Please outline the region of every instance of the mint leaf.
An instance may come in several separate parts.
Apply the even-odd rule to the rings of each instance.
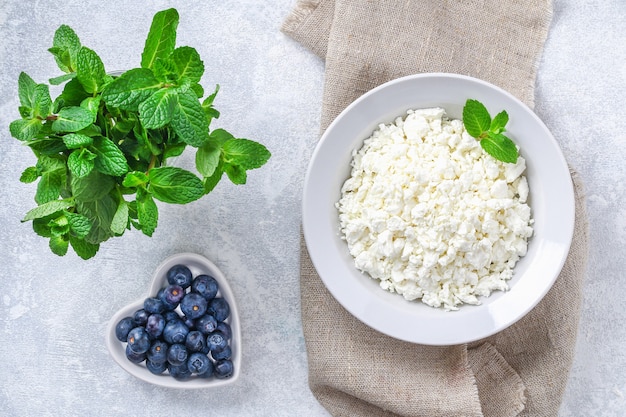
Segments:
[[[219,111],[213,107],[213,103],[216,96],[219,91],[220,87],[218,83],[213,93],[206,98],[202,103],[202,107],[209,121],[214,118],[217,119],[220,115]]]
[[[149,170],[149,190],[155,198],[166,203],[185,204],[198,199],[204,194],[204,187],[201,180],[197,176],[190,172],[177,167],[160,167]]]
[[[18,78],[18,93],[19,99],[21,106],[31,109],[34,107],[35,97],[35,88],[37,84],[31,77],[24,72],[21,72]]]
[[[489,132],[487,136],[480,141],[481,147],[494,158],[504,162],[512,163],[516,163],[518,158],[518,151],[516,146],[512,140],[502,134],[496,134]]]
[[[32,116],[37,118],[46,119],[52,112],[53,103],[52,102],[48,86],[44,84],[39,84],[34,87],[32,109]]]
[[[73,195],[76,200],[85,202],[94,201],[102,198],[108,194],[112,190],[115,185],[113,177],[101,173],[95,170],[93,170],[90,174],[84,177],[72,177],[70,183],[70,188]]]
[[[505,131],[505,127],[509,120],[509,117],[507,112],[503,110],[495,116],[491,123],[489,130],[490,131],[497,134]]]
[[[246,171],[242,166],[225,163],[224,166],[224,170],[228,177],[233,183],[238,185],[245,184],[247,180],[247,176]]]
[[[155,13],[145,44],[141,59],[141,67],[146,68],[152,68],[157,58],[166,58],[172,53],[175,48],[176,38],[176,33],[179,20],[178,12],[172,8]]]
[[[122,235],[128,227],[129,217],[129,209],[128,204],[125,200],[121,199],[119,203],[116,211],[111,223],[111,231],[116,235]]]
[[[76,76],[77,78],[83,86],[86,92],[90,93],[99,92],[104,84],[106,72],[102,61],[98,55],[92,50],[83,46],[77,55],[76,68]]]
[[[207,194],[213,190],[219,182],[223,176],[224,172],[224,164],[221,158],[212,175],[203,179],[204,193]]]
[[[80,103],[80,107],[86,109],[92,114],[94,122],[97,117],[99,109],[101,99],[98,95],[97,97],[89,97],[85,99]]]
[[[166,58],[157,58],[153,65],[152,69],[156,78],[161,81],[165,83],[173,83],[177,81],[179,77],[177,71],[176,66],[170,56]]]
[[[95,168],[102,173],[113,176],[123,176],[129,169],[124,153],[109,139],[101,136],[94,138],[94,142],[91,149],[97,157],[95,159]]]
[[[35,181],[39,178],[39,171],[36,167],[32,166],[27,168],[22,172],[22,173],[20,177],[20,182],[25,183],[31,183]]]
[[[48,80],[51,85],[59,85],[76,77],[76,73],[73,72],[56,77],[51,78]]]
[[[137,171],[133,171],[126,174],[123,180],[122,185],[125,187],[137,187],[146,184],[149,180],[147,175],[145,173]]]
[[[92,244],[87,242],[83,239],[70,235],[69,238],[69,242],[72,247],[78,256],[83,259],[86,260],[94,257],[99,249],[99,244]]]
[[[84,89],[81,83],[76,78],[71,80],[65,85],[62,93],[60,97],[63,101],[63,106],[79,106],[89,95]]]
[[[49,247],[53,253],[59,256],[63,256],[67,253],[69,245],[69,240],[64,236],[51,236],[49,243]]]
[[[63,213],[57,217],[49,222],[50,229],[52,236],[62,236],[68,233],[70,229],[69,222],[67,218]]]
[[[14,121],[10,123],[9,128],[11,135],[15,138],[21,141],[27,141],[33,138],[41,131],[42,127],[42,120],[34,118],[32,119],[19,119]]]
[[[68,149],[75,149],[88,146],[93,143],[93,139],[90,137],[83,134],[75,133],[70,133],[63,136],[63,141]]]
[[[68,212],[66,211],[64,214],[67,219],[71,233],[75,236],[80,238],[84,238],[90,231],[92,226],[90,221],[87,217],[80,214]]]
[[[126,110],[137,111],[140,103],[145,100],[161,87],[161,82],[157,80],[151,70],[143,68],[136,68],[126,72],[105,87],[102,98],[108,106],[117,107]]]
[[[64,210],[74,205],[73,199],[66,199],[64,200],[53,200],[40,205],[28,211],[25,216],[21,221],[24,222],[31,220],[48,216],[62,210]]]
[[[180,79],[185,78],[189,79],[193,83],[198,83],[200,80],[204,72],[204,64],[195,48],[184,46],[175,49],[171,56]]]
[[[209,177],[213,175],[220,161],[221,152],[220,148],[211,143],[208,143],[197,149],[195,158],[196,168],[201,175],[205,177]]]
[[[176,95],[175,91],[168,89],[160,89],[154,93],[147,99],[140,103],[138,107],[141,122],[146,129],[156,129],[162,127],[170,122],[174,110]]]
[[[96,155],[87,149],[76,149],[69,155],[67,163],[69,169],[73,176],[81,178],[86,176],[93,170],[94,166],[94,160],[96,157]]]
[[[142,232],[148,236],[152,236],[158,224],[158,208],[151,195],[140,191],[137,198],[137,213]]]
[[[208,120],[198,100],[192,93],[178,95],[178,103],[174,108],[171,121],[171,125],[175,132],[182,141],[194,147],[198,147],[208,140],[208,129],[209,127]]]
[[[463,122],[468,133],[471,137],[479,138],[483,132],[489,130],[491,122],[491,118],[485,106],[477,100],[468,99],[463,109]]]
[[[41,174],[41,177],[38,184],[35,196],[35,200],[39,205],[50,201],[56,200],[59,196],[64,185],[65,185],[66,175],[65,163],[57,158],[42,157],[39,158],[38,164],[38,168]]]
[[[246,170],[258,168],[265,164],[269,159],[271,155],[267,148],[261,144],[247,139],[230,139],[223,144],[222,150],[224,154],[224,159],[227,164],[237,165]]]
[[[81,44],[79,39],[75,32],[68,25],[61,25],[55,32],[53,40],[53,47],[48,50],[53,54],[60,69],[64,72],[70,73],[75,71],[77,58],[79,52],[81,48]]]
[[[110,195],[105,195],[103,198],[92,201],[77,201],[76,206],[79,212],[88,218],[91,222],[92,226],[89,232],[85,238],[85,241],[93,244],[97,244],[102,242],[113,236],[110,227],[117,208],[117,205]]]
[[[56,132],[76,132],[81,130],[92,124],[96,119],[90,111],[81,107],[71,106],[61,109],[58,114],[56,119],[52,124],[52,130]]]

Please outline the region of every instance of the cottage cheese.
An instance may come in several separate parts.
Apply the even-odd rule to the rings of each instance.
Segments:
[[[531,213],[527,200],[529,192],[525,172],[525,160],[520,156],[516,165],[499,162],[484,152],[477,140],[467,134],[461,120],[449,120],[441,107],[408,111],[406,118],[397,118],[393,124],[381,125],[353,156],[351,177],[343,184],[341,198],[337,204],[342,236],[346,241],[357,268],[379,281],[383,289],[403,295],[406,300],[420,300],[429,306],[455,310],[459,304],[480,304],[479,296],[488,296],[495,290],[508,291],[507,281],[512,278],[514,265],[527,252],[527,242],[533,231]]]

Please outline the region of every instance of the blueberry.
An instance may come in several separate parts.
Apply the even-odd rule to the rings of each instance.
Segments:
[[[207,300],[199,294],[191,292],[186,294],[183,298],[180,304],[181,310],[186,317],[192,320],[194,320],[200,317],[206,313],[207,309]]]
[[[202,274],[197,276],[192,282],[191,286],[191,290],[203,296],[207,300],[213,299],[217,294],[219,287],[217,281],[212,277],[206,274]]]
[[[115,330],[115,334],[117,339],[122,342],[126,342],[128,334],[135,326],[135,323],[132,317],[123,317],[117,324]]]
[[[182,380],[180,381],[188,380],[192,375],[192,374],[189,370],[186,362],[182,364],[183,365],[175,366],[170,364],[168,367],[169,372],[172,377],[173,377],[177,380]]]
[[[155,364],[165,363],[167,362],[167,358],[168,344],[161,340],[155,340],[150,347],[147,353],[147,359]]]
[[[155,339],[161,336],[165,326],[165,320],[162,315],[157,313],[158,314],[151,314],[148,318],[145,328],[147,332],[151,339]]]
[[[180,318],[187,327],[191,330],[191,329],[195,329],[195,325],[194,320],[191,319],[186,316],[182,316],[184,317]]]
[[[180,287],[184,288],[188,288],[191,284],[192,280],[192,273],[188,267],[184,265],[179,264],[172,267],[167,273],[167,279],[169,284],[182,286]]]
[[[222,321],[217,324],[217,328],[216,329],[224,334],[229,341],[232,337],[232,331],[231,326],[227,323]]]
[[[147,323],[147,319],[149,315],[150,314],[144,310],[146,309],[140,309],[135,312],[133,316],[133,320],[134,320],[136,325],[139,326],[143,326]]]
[[[186,338],[185,345],[188,350],[192,352],[200,352],[204,350],[206,343],[205,336],[200,332],[196,330],[189,332]]]
[[[180,317],[176,311],[165,311],[163,314],[163,316],[166,322],[172,321],[173,320],[180,319]]]
[[[127,339],[128,345],[134,352],[139,353],[145,353],[149,348],[151,343],[147,331],[142,327],[134,327],[129,333]]]
[[[143,362],[146,358],[146,354],[145,352],[141,353],[138,353],[132,350],[129,345],[126,345],[125,352],[127,358],[132,362],[137,364]]]
[[[232,355],[232,351],[231,347],[227,345],[223,349],[211,352],[211,356],[212,356],[214,360],[231,359]]]
[[[195,352],[190,355],[187,363],[189,371],[193,373],[199,374],[203,374],[208,371],[212,364],[210,359],[206,355],[201,353]]]
[[[175,366],[179,366],[183,364],[187,361],[188,357],[188,352],[185,346],[181,344],[172,344],[168,350],[167,355],[167,360],[171,365]]]
[[[168,306],[174,306],[174,308],[170,308],[173,310],[180,302],[185,294],[185,290],[179,285],[173,284],[175,285],[169,285],[163,289],[163,293],[161,295],[160,299]]]
[[[226,378],[232,375],[234,371],[234,367],[232,361],[228,359],[224,359],[216,362],[214,366],[214,373],[215,377],[220,378]]]
[[[217,321],[224,321],[230,314],[230,308],[228,302],[223,298],[219,297],[215,298],[208,302],[207,312],[215,317]]]
[[[218,331],[215,331],[207,336],[207,345],[211,351],[218,351],[224,349],[228,345],[228,341],[224,334]]]
[[[168,366],[167,362],[161,363],[155,363],[147,359],[146,364],[146,368],[152,373],[158,375],[163,373],[168,367]]]
[[[165,309],[162,301],[159,299],[155,297],[149,297],[151,298],[146,298],[144,302],[144,309],[148,314],[162,313]]]
[[[204,334],[207,335],[216,330],[218,326],[217,320],[211,315],[206,314],[201,317],[195,321],[195,328]]]
[[[214,365],[213,361],[209,360],[208,362],[208,366],[205,372],[201,373],[199,373],[196,375],[200,378],[208,378],[214,375]],[[206,358],[206,355],[202,355],[205,356]]]
[[[185,325],[183,321],[179,319],[175,319],[167,322],[163,331],[163,339],[167,342],[171,344],[180,343],[184,343],[186,337],[189,332],[189,328]]]

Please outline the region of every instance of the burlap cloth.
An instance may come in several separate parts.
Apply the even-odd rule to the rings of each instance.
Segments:
[[[314,396],[333,416],[418,416],[422,417],[489,416],[557,416],[573,357],[580,309],[582,284],[587,258],[588,234],[582,185],[577,175],[572,172],[576,195],[576,224],[572,246],[564,268],[554,286],[538,306],[522,320],[498,334],[470,345],[435,347],[407,343],[388,337],[366,326],[341,307],[323,285],[310,260],[305,245],[301,244],[301,284],[302,318],[309,365],[309,383]],[[325,60],[326,67],[321,126],[322,132],[338,113],[361,94],[389,80],[409,74],[425,72],[453,72],[481,78],[507,90],[532,107],[536,70],[550,24],[552,6],[550,0],[300,0],[283,24],[282,31],[303,44]]]

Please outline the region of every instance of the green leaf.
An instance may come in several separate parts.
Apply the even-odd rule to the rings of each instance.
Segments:
[[[76,73],[72,71],[72,73],[65,74],[57,77],[51,78],[49,79],[49,83],[52,85],[59,85],[76,77]]]
[[[24,72],[21,72],[18,78],[18,93],[19,99],[21,106],[31,109],[34,107],[35,97],[35,90],[37,83],[28,75]]]
[[[167,145],[163,153],[163,160],[167,159],[168,158],[177,156],[181,155],[184,151],[186,149],[187,145],[186,143],[182,142],[183,143],[179,143],[171,145]]]
[[[99,92],[104,84],[106,72],[102,61],[95,51],[85,47],[82,47],[77,55],[76,68],[76,76],[77,78],[83,86],[86,92],[91,93]]]
[[[219,111],[213,107],[213,103],[216,96],[219,91],[220,87],[218,83],[213,93],[206,98],[202,103],[202,107],[209,121],[214,118],[217,119],[220,115]]]
[[[49,243],[49,247],[53,253],[59,256],[64,256],[67,252],[69,245],[69,240],[64,236],[51,236]]]
[[[495,116],[491,123],[489,130],[493,133],[501,133],[505,131],[505,127],[509,120],[509,117],[507,112],[503,110]]]
[[[122,183],[124,187],[135,187],[143,185],[148,182],[148,177],[145,173],[137,171],[134,171],[127,173]]]
[[[38,169],[41,174],[40,180],[37,186],[37,190],[35,196],[35,201],[40,204],[55,200],[59,197],[61,190],[65,184],[66,176],[66,172],[65,163],[61,160],[57,158],[51,157],[40,156],[37,165]]]
[[[88,218],[80,214],[75,213],[65,212],[65,217],[67,218],[71,233],[75,236],[82,238],[88,235],[89,231],[91,230],[92,224]]]
[[[56,30],[53,41],[53,47],[49,50],[53,54],[58,65],[61,70],[68,73],[74,72],[76,68],[76,63],[78,54],[81,48],[81,44],[79,39],[75,32],[68,25],[62,25]]]
[[[82,107],[70,106],[72,107],[66,107],[60,110],[56,119],[52,124],[52,130],[56,132],[77,132],[87,127],[95,121],[93,114],[88,110]]]
[[[86,260],[94,257],[99,249],[99,244],[93,244],[87,242],[83,239],[70,235],[69,240],[70,244],[78,256],[83,259]]]
[[[117,204],[110,195],[106,195],[102,198],[97,200],[85,202],[86,201],[77,201],[76,207],[79,213],[87,217],[91,221],[92,226],[88,234],[85,238],[86,241],[93,244],[97,244],[102,242],[113,236],[113,234],[110,228],[111,224],[117,208]]]
[[[48,85],[42,84],[37,84],[34,89],[33,102],[32,111],[33,117],[37,117],[43,119],[47,118],[51,114],[53,105],[50,94]]]
[[[93,153],[84,147],[83,149],[76,149],[69,155],[67,163],[69,169],[73,176],[80,178],[87,176],[94,168],[94,159],[96,158],[96,154]]]
[[[33,219],[32,222],[33,231],[39,236],[43,237],[48,238],[52,236],[52,232],[49,224],[52,216],[46,216],[41,218]]]
[[[147,193],[139,192],[137,198],[137,213],[142,232],[148,236],[152,236],[158,224],[158,208],[151,195]]]
[[[35,118],[31,119],[19,119],[14,121],[10,123],[9,128],[11,135],[15,138],[21,141],[27,141],[33,138],[41,131],[42,125],[42,120]]]
[[[111,231],[116,235],[122,235],[128,226],[129,218],[129,210],[128,203],[124,200],[122,198],[117,207],[117,209],[111,223]]]
[[[205,177],[210,177],[215,171],[220,161],[221,152],[220,148],[211,143],[208,143],[197,149],[195,157],[196,168],[201,175]]]
[[[22,172],[22,173],[20,177],[20,182],[25,183],[31,183],[35,181],[39,178],[39,171],[36,166],[32,166],[27,168]]]
[[[159,12],[155,14],[146,40],[141,60],[141,67],[146,68],[152,68],[157,58],[166,58],[174,51],[176,40],[176,33],[179,20],[178,12],[175,9],[171,8]]]
[[[101,99],[98,95],[97,97],[89,97],[85,99],[80,103],[80,107],[85,109],[88,110],[92,115],[94,120],[94,122],[97,117],[97,116],[99,109]]]
[[[53,200],[40,205],[28,211],[22,221],[23,222],[48,216],[62,210],[64,210],[74,205],[74,201],[71,199],[66,199],[62,200]]]
[[[204,64],[195,48],[184,46],[175,49],[172,54],[172,59],[176,67],[178,75],[180,79],[185,78],[189,79],[193,83],[198,83],[200,80],[204,72]]]
[[[53,236],[61,236],[65,235],[70,231],[70,227],[69,222],[66,216],[62,212],[61,215],[53,219],[49,222],[50,229]]]
[[[491,124],[491,118],[485,106],[477,100],[468,99],[463,109],[463,122],[469,135],[476,138],[480,137],[484,132],[488,131]]]
[[[126,72],[105,87],[102,98],[108,106],[117,107],[124,110],[137,111],[139,104],[145,100],[161,87],[161,82],[157,80],[151,70],[144,68],[136,68]]]
[[[176,167],[160,167],[149,170],[149,190],[155,198],[166,203],[185,204],[198,199],[204,194],[204,187],[201,180],[194,174],[186,170]]]
[[[77,133],[70,133],[63,136],[63,141],[68,149],[75,149],[88,146],[93,143],[93,139],[90,137],[83,134]]]
[[[210,177],[206,177],[203,179],[204,193],[207,194],[213,190],[219,182],[223,176],[224,172],[224,163],[220,158],[218,165],[213,173]]]
[[[178,105],[174,107],[174,111],[171,121],[171,125],[175,132],[182,141],[192,146],[199,147],[208,140],[208,129],[209,125],[208,120],[198,100],[193,93],[178,95]]]
[[[82,178],[72,176],[70,183],[72,194],[77,201],[81,201],[88,202],[98,200],[104,197],[112,190],[115,185],[115,181],[112,177],[93,170],[90,174]]]
[[[211,132],[209,136],[209,141],[216,146],[220,147],[229,140],[234,139],[234,136],[226,130],[219,128],[221,129],[216,129]]]
[[[507,163],[516,163],[518,158],[518,151],[514,142],[503,134],[496,134],[489,132],[487,136],[480,141],[481,147],[494,158]]]
[[[224,154],[224,159],[227,164],[237,165],[246,170],[258,168],[264,165],[269,159],[271,155],[265,146],[257,142],[246,139],[230,139],[223,144],[222,150]]]
[[[235,184],[241,185],[246,183],[247,177],[246,170],[242,167],[238,165],[234,165],[225,163],[224,166],[224,170],[230,180]]]
[[[69,81],[64,87],[61,97],[63,101],[63,106],[79,106],[89,95],[84,89],[81,83],[76,78]]]
[[[174,83],[179,79],[176,66],[171,57],[166,58],[157,58],[154,63],[153,68],[154,76],[159,80],[166,83]]]
[[[96,170],[100,171],[101,173],[113,176],[123,176],[129,169],[124,153],[109,139],[101,136],[94,138],[94,142],[91,149],[96,156],[94,161]]]
[[[150,97],[139,104],[138,109],[141,122],[146,129],[156,129],[161,127],[170,122],[176,102],[176,91],[169,89],[161,89],[153,93]]]

